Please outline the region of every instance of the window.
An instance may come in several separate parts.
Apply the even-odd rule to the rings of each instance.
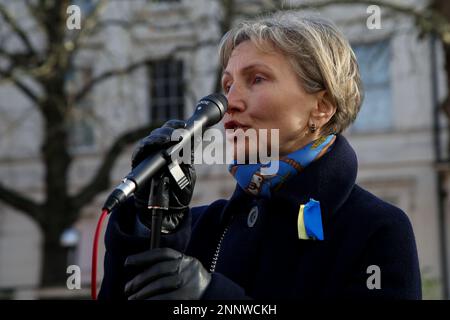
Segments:
[[[168,59],[149,64],[150,92],[150,121],[154,121],[161,122],[170,119],[184,119],[184,96],[183,73],[183,63],[179,60]]]
[[[392,127],[392,108],[389,63],[390,65],[390,49],[389,40],[385,40],[368,44],[354,45],[353,48],[358,61],[365,94],[363,104],[356,120],[351,129],[352,132],[376,132],[384,131]]]

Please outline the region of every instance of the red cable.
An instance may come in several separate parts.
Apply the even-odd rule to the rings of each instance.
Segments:
[[[108,214],[108,210],[105,209],[104,208],[97,224],[96,230],[95,232],[93,245],[92,260],[91,281],[91,296],[93,300],[97,300],[97,290],[96,286],[97,282],[97,269],[98,247],[98,242],[100,234],[102,228],[101,228],[104,220]]]

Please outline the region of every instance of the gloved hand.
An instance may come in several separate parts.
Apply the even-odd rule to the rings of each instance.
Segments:
[[[196,258],[191,257],[169,248],[157,248],[152,250],[130,256],[125,260],[125,267],[144,270],[125,285],[125,294],[129,300],[143,299],[162,300],[193,300],[200,299],[211,281],[211,275]]]
[[[182,191],[166,168],[166,173],[170,178],[169,211],[164,214],[162,224],[162,233],[169,233],[175,229],[181,222],[191,200],[195,185],[196,177],[195,170],[192,164],[180,163],[180,167],[188,179],[189,183]],[[132,156],[132,170],[142,161],[157,151],[167,148],[176,143],[176,141],[171,141],[171,136],[174,130],[186,127],[186,122],[182,120],[169,120],[163,126],[152,131],[150,135],[140,141]],[[150,178],[146,184],[138,188],[135,193],[135,204],[138,210],[138,215],[141,222],[149,228],[151,228],[151,211],[147,208],[148,204],[151,182]],[[193,150],[191,153],[191,161],[193,156]]]

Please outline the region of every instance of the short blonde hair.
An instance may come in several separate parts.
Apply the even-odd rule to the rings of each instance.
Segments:
[[[321,17],[315,16],[306,16],[294,11],[282,11],[269,16],[250,21],[242,22],[224,35],[220,43],[220,62],[223,69],[227,66],[229,59],[234,48],[244,41],[251,40],[260,50],[267,50],[269,43],[288,58],[294,70],[297,74],[306,92],[313,93],[326,90],[331,101],[336,106],[336,112],[330,120],[321,130],[322,134],[340,133],[354,121],[359,111],[363,98],[363,92],[359,69],[354,52],[346,39],[333,23]]]

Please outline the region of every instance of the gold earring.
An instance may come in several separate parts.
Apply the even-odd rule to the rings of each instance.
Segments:
[[[315,122],[314,124],[313,122],[310,126],[310,132],[313,133],[317,130]]]

